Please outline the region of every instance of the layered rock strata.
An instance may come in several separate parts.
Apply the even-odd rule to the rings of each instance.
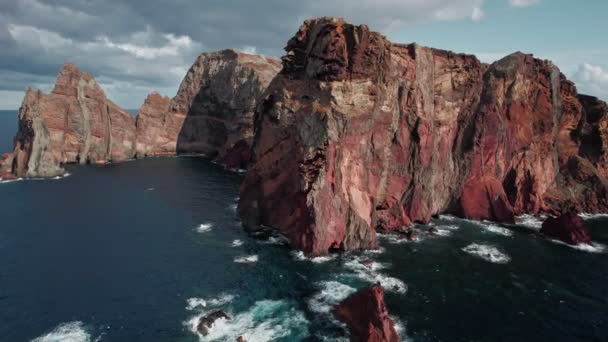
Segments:
[[[271,58],[241,53],[231,50],[201,54],[185,76],[175,97],[171,99],[156,93],[149,94],[136,118],[110,101],[91,75],[81,71],[71,64],[65,65],[59,74],[53,91],[48,94],[28,89],[19,112],[19,125],[13,153],[5,154],[0,162],[0,178],[5,179],[20,177],[53,177],[64,173],[63,165],[70,163],[103,163],[120,161],[137,157],[172,155],[180,153],[204,153],[231,168],[245,168],[252,158],[251,143],[253,136],[253,113],[258,99],[280,68],[280,61]]]
[[[434,214],[452,213],[471,219],[513,222],[515,215],[526,213],[557,212],[574,205],[587,212],[608,211],[606,173],[606,105],[599,100],[578,95],[575,87],[552,63],[521,53],[514,53],[490,65],[483,64],[473,56],[408,44],[393,44],[380,34],[337,18],[307,20],[287,45],[282,70],[269,86],[257,110],[255,122],[254,163],[250,168],[241,189],[239,212],[247,228],[271,226],[288,236],[293,246],[310,254],[323,254],[335,249],[341,250],[375,248],[375,232],[429,221]]]
[[[14,152],[3,158],[2,168],[3,178],[18,177],[54,177],[64,173],[62,165],[68,163],[104,163],[112,161],[121,161],[131,158],[134,154],[135,130],[135,120],[133,116],[110,101],[92,76],[88,73],[80,71],[74,65],[65,64],[60,72],[54,87],[49,95],[28,88],[19,112],[19,126],[14,142]]]
[[[242,53],[231,50],[224,50],[217,52],[201,54],[186,74],[175,97],[170,99],[152,93],[146,100],[140,111],[137,122],[137,140],[136,151],[138,157],[184,153],[205,154],[226,163],[230,167],[245,168],[251,157],[250,148],[253,135],[253,114],[260,96],[280,69],[280,62],[272,58]]]

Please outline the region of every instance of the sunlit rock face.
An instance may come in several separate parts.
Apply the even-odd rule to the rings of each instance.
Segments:
[[[251,141],[253,137],[253,115],[258,99],[273,78],[280,71],[280,61],[272,58],[242,53],[231,50],[201,54],[186,74],[175,97],[171,99],[155,94],[150,95],[141,109],[137,122],[137,144],[136,148],[138,156],[163,155],[181,153],[200,153],[216,158],[221,162],[225,159],[231,167],[245,167],[249,161]]]
[[[19,122],[13,154],[5,158],[3,172],[18,177],[53,177],[64,173],[62,165],[66,163],[104,163],[112,161],[122,161],[134,157],[135,127],[135,120],[133,116],[110,101],[91,75],[81,71],[75,65],[65,64],[59,74],[54,87],[49,95],[28,88],[19,112]]]
[[[585,212],[607,211],[605,172],[601,168],[606,159],[606,149],[583,148],[586,141],[605,140],[606,128],[596,117],[607,116],[596,100],[582,101],[572,83],[565,78],[553,64],[521,53],[514,53],[490,65],[480,63],[475,57],[416,45],[395,44],[364,26],[352,25],[337,17],[307,20],[287,45],[282,70],[269,86],[257,108],[254,147],[255,162],[249,169],[241,191],[239,211],[245,225],[252,230],[264,225],[274,227],[290,238],[293,246],[310,254],[324,254],[331,250],[367,249],[376,247],[376,229],[391,230],[417,222],[427,223],[433,215],[447,212],[474,219],[513,222],[515,215],[526,213],[557,212],[576,201]]]

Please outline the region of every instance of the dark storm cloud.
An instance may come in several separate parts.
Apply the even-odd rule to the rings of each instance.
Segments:
[[[240,0],[163,1],[159,0],[0,0],[0,90],[18,90],[30,86],[49,85],[63,63],[71,62],[92,73],[102,82],[109,96],[124,106],[137,107],[146,92],[157,89],[172,95],[186,70],[199,53],[226,48],[243,49],[269,55],[280,56],[285,43],[295,32],[305,18],[320,16],[342,16],[356,23],[366,23],[375,30],[387,32],[413,22],[429,20],[479,19],[483,0],[365,0],[361,1],[343,0],[268,0],[264,1]],[[121,97],[129,103],[121,103]]]

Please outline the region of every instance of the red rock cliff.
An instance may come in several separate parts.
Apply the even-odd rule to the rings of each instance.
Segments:
[[[137,155],[141,156],[183,153],[204,153],[221,161],[228,160],[231,167],[242,167],[249,161],[242,158],[250,149],[253,132],[253,114],[259,97],[280,69],[280,62],[272,58],[242,53],[231,50],[224,50],[217,52],[201,54],[184,77],[177,94],[173,99],[165,98],[157,94],[150,95],[141,109],[137,122]]]
[[[373,287],[361,290],[347,298],[339,304],[332,310],[335,317],[347,325],[351,334],[350,340],[356,342],[396,342],[401,341],[396,331],[392,320],[389,316],[384,299],[384,289],[380,286],[373,286]]]
[[[135,123],[133,116],[110,101],[91,75],[81,71],[73,65],[65,64],[60,72],[52,92],[48,94],[28,89],[19,112],[19,124],[13,154],[4,157],[2,173],[5,179],[9,176],[20,177],[51,177],[65,173],[61,165],[68,163],[100,163],[125,160],[134,157]]]
[[[281,73],[271,83],[257,111],[254,150],[256,161],[250,168],[241,189],[239,212],[246,226],[253,229],[262,225],[274,227],[288,236],[295,247],[311,254],[323,254],[333,249],[374,248],[376,229],[388,230],[416,222],[428,222],[433,215],[449,212],[470,218],[511,222],[516,214],[560,211],[562,207],[576,200],[588,212],[607,211],[605,170],[606,152],[588,141],[606,141],[605,108],[599,100],[580,99],[573,84],[566,79],[553,64],[517,52],[491,65],[482,64],[473,56],[419,46],[395,44],[364,26],[355,26],[336,18],[307,20],[288,44]]]

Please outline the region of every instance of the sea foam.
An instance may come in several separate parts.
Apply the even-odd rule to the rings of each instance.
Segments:
[[[476,256],[485,260],[493,263],[504,264],[510,262],[510,257],[501,251],[497,248],[491,245],[480,244],[476,243],[473,243],[461,249],[467,253]]]
[[[204,233],[208,232],[212,230],[213,224],[209,223],[201,223],[196,229],[196,231],[200,233]]]
[[[91,335],[86,331],[82,322],[78,321],[74,321],[72,322],[62,323],[55,328],[51,331],[46,334],[36,338],[31,342],[87,342],[92,341]]]
[[[236,257],[234,260],[234,262],[239,263],[256,263],[258,260],[258,256],[256,255],[248,255],[246,256]]]
[[[296,309],[292,303],[284,300],[263,300],[256,303],[246,311],[234,315],[229,312],[226,313],[233,319],[228,320],[224,319],[220,319],[216,320],[210,329],[208,336],[203,336],[198,333],[196,328],[201,317],[205,316],[208,312],[203,312],[193,317],[185,323],[191,332],[198,335],[201,341],[235,341],[239,336],[243,336],[247,341],[266,342],[288,337],[292,340],[301,340],[308,335],[308,322],[302,312]]]

